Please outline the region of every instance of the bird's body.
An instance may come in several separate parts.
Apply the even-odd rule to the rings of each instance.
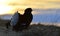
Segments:
[[[27,29],[32,21],[33,17],[34,16],[30,13],[31,14],[26,14],[20,15],[20,16],[18,24],[15,25],[17,26],[14,26],[15,30],[19,31],[20,30]],[[15,29],[15,27],[16,27],[16,28]]]
[[[25,28],[29,28],[28,27],[32,21],[33,17],[32,14],[26,14],[22,15],[22,17],[20,18],[21,22],[20,20],[20,25],[24,26]]]

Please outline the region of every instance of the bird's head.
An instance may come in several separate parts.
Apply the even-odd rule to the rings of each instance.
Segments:
[[[28,14],[32,12],[32,8],[27,8],[26,10],[25,8],[25,13]]]

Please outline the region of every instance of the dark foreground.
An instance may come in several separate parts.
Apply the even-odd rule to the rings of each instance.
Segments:
[[[45,25],[37,24],[38,25],[35,24],[34,26],[34,24],[29,27],[29,28],[19,32],[12,31],[10,27],[8,31],[6,31],[6,29],[3,25],[3,28],[1,25],[0,30],[0,36],[60,36],[60,27],[55,26],[51,25],[47,25],[49,26]]]

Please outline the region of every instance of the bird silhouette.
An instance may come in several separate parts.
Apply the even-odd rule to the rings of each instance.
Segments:
[[[22,30],[27,29],[32,21],[33,18],[33,16],[31,12],[32,12],[32,9],[31,8],[26,8],[23,15],[22,15],[17,12],[19,17],[20,17],[17,19],[18,18],[13,16],[14,18],[12,20],[16,21],[16,19],[18,20],[17,22],[11,22],[12,25],[13,25],[12,29],[16,31],[22,31]],[[15,18],[16,18],[16,19]],[[16,24],[15,23],[16,23]],[[14,25],[15,24],[15,25]]]

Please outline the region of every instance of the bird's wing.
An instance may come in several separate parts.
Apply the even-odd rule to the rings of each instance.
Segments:
[[[10,26],[15,26],[17,23],[19,19],[19,15],[20,14],[16,13],[12,16],[11,20],[10,24],[12,25]]]

